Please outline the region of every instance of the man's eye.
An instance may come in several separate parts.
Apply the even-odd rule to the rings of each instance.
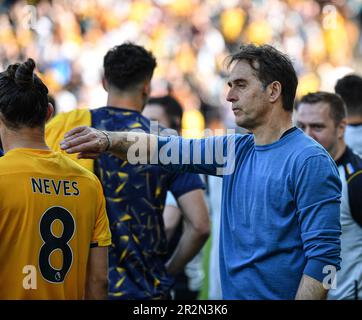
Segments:
[[[319,131],[323,130],[324,127],[322,126],[314,126],[313,129],[317,130],[315,131]]]

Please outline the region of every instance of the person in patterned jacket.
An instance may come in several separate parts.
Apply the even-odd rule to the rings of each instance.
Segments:
[[[203,204],[200,200],[199,191],[205,187],[198,175],[183,173],[172,173],[157,166],[147,165],[133,165],[107,153],[95,160],[81,160],[73,155],[73,159],[95,173],[101,180],[103,187],[112,236],[112,244],[109,255],[109,299],[168,299],[174,282],[174,276],[182,270],[187,262],[201,249],[209,234],[209,219],[207,214],[200,214]],[[100,130],[115,131],[128,131],[136,129],[151,132],[151,122],[141,114],[150,94],[151,79],[157,63],[153,55],[142,47],[131,43],[126,43],[110,49],[104,58],[104,74],[103,85],[108,94],[107,106],[90,110],[75,110],[68,113],[58,115],[49,122],[46,128],[47,143],[55,150],[60,150],[59,143],[63,138],[65,132],[80,125],[87,125]],[[173,256],[166,262],[167,244],[162,216],[167,190],[171,191],[184,211],[189,223]]]

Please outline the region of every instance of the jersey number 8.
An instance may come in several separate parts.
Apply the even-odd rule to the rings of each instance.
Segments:
[[[69,211],[62,207],[50,207],[43,215],[40,221],[40,233],[43,241],[43,245],[40,249],[39,260],[39,268],[43,278],[52,283],[62,283],[71,267],[73,260],[73,253],[71,248],[68,243],[73,237],[75,229],[75,221]],[[63,262],[61,269],[57,269],[52,266],[50,262],[50,256],[55,250],[59,250],[62,252]],[[60,237],[54,236],[52,229],[52,225],[55,220],[59,220],[63,226],[63,231]]]

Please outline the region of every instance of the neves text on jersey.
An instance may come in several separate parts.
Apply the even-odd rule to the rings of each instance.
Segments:
[[[31,178],[31,185],[33,193],[39,193],[51,195],[77,196],[79,196],[80,192],[78,188],[78,181],[64,180],[58,180],[43,178]]]

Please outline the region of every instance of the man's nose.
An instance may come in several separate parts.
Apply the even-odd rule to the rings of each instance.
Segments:
[[[234,91],[230,89],[228,92],[226,99],[229,102],[233,102],[237,101],[237,98],[233,92]]]

